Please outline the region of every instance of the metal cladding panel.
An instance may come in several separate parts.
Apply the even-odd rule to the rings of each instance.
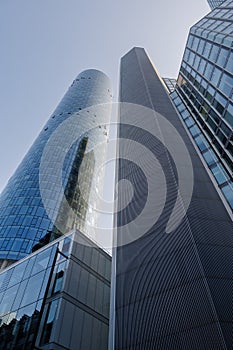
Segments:
[[[146,130],[140,129],[136,126],[128,126],[124,117],[124,105],[119,116],[119,122],[125,121],[118,129],[118,158],[124,153],[122,138],[141,144],[156,156],[163,170],[166,189],[166,198],[160,215],[150,228],[144,233],[145,226],[141,220],[136,222],[136,218],[141,214],[148,199],[150,180],[158,171],[148,164],[149,179],[139,167],[128,160],[119,160],[117,164],[118,180],[127,179],[134,189],[131,202],[123,209],[125,192],[118,191],[117,233],[121,233],[121,227],[130,225],[127,234],[132,236],[141,229],[141,236],[125,245],[119,240],[115,255],[116,269],[114,349],[147,349],[221,349],[232,348],[232,333],[233,317],[228,311],[233,305],[230,291],[233,272],[232,222],[215,188],[171,102],[164,86],[143,48],[134,48],[122,58],[120,77],[120,102],[138,104],[158,112],[178,131],[190,155],[193,169],[193,191],[190,204],[181,221],[178,216],[183,209],[186,199],[184,194],[174,218],[177,223],[172,231],[168,233],[167,226],[176,204],[181,180],[189,182],[187,168],[180,172],[176,169],[182,167],[182,157],[173,158],[170,150],[147,130],[154,128],[153,120]],[[160,196],[156,207],[150,207],[148,217],[156,216],[156,210],[160,210]],[[227,300],[221,302],[221,294],[225,287],[229,290],[224,293]],[[163,184],[158,177],[158,187]]]

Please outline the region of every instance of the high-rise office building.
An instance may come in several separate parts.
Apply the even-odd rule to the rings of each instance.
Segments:
[[[93,179],[96,169],[104,158],[107,141],[107,127],[110,116],[111,86],[109,78],[103,73],[97,70],[91,69],[79,74],[50,118],[1,194],[0,199],[0,258],[2,265],[6,266],[9,262],[23,258],[32,251],[33,246],[40,242],[48,242],[53,238],[74,228],[78,229],[84,232],[89,229],[85,225],[94,226],[97,219],[94,212],[88,202],[95,203],[96,198],[93,186],[101,193],[103,181],[99,172],[97,181],[93,184]],[[97,157],[93,149],[98,144],[103,145]]]
[[[216,8],[217,7],[218,7],[225,1],[223,0],[208,0],[208,3],[210,7],[212,10]]]
[[[224,4],[210,13],[191,28],[183,58],[179,74],[176,92],[173,92],[171,96],[189,131],[200,150],[202,155],[226,199],[231,210],[233,210],[233,183],[232,179],[233,173],[233,53],[232,49],[233,37],[233,0],[226,0]]]
[[[136,350],[165,349],[232,349],[233,318],[232,313],[233,242],[231,213],[226,210],[222,200],[222,194],[211,178],[211,174],[203,162],[199,151],[173,105],[162,80],[145,52],[143,48],[134,48],[122,58],[120,73],[120,105],[118,136],[117,181],[125,180],[132,187],[118,189],[118,211],[116,215],[117,233],[117,242],[113,257],[113,284],[111,308],[111,326],[110,349],[132,349]],[[140,145],[139,151],[133,152]],[[126,196],[127,192],[130,200]]]
[[[83,349],[96,350],[108,350],[108,336],[110,293],[111,258],[108,254],[84,235],[74,230],[69,234],[58,239],[7,268],[0,275],[0,350],[10,349],[14,350],[31,349],[55,350],[67,349],[72,350]]]

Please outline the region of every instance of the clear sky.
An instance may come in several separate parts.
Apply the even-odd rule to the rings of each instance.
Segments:
[[[209,8],[206,0],[107,0],[0,0],[0,7],[0,90],[1,119],[0,138],[0,192],[66,91],[72,81],[80,71],[89,68],[94,68],[102,70],[112,79],[115,97],[117,94],[117,86],[119,62],[120,57],[134,46],[142,46],[146,49],[162,76],[171,77],[176,77],[180,64],[189,28],[193,24],[208,12]]]

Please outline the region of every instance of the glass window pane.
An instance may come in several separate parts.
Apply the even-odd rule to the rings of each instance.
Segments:
[[[210,150],[207,150],[204,154],[203,152],[203,157],[204,157],[208,165],[211,165],[218,161],[217,157],[212,150],[208,149]]]
[[[221,166],[222,165],[219,164],[215,165],[212,169],[211,167],[211,172],[212,172],[218,183],[218,184],[222,184],[227,181],[228,178],[225,172]]]
[[[233,186],[232,188],[229,184],[225,186],[221,188],[221,189],[224,194],[224,195],[231,206],[232,209],[233,207]]]
[[[208,144],[204,138],[204,137],[200,135],[201,136],[196,137],[195,140],[196,143],[198,147],[201,151],[203,151],[208,148]]]
[[[29,279],[25,293],[22,301],[22,305],[26,305],[31,303],[37,301],[39,295],[43,280],[44,276],[44,271],[38,274],[33,276]]]

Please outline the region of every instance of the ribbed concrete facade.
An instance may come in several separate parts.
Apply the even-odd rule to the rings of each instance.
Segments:
[[[164,144],[149,132],[127,124],[124,117],[124,125],[119,126],[118,133],[120,140],[118,146],[118,157],[122,155],[121,139],[129,139],[141,144],[154,154],[163,169],[166,185],[166,198],[164,207],[156,222],[146,233],[142,232],[142,237],[126,245],[117,248],[113,257],[113,265],[115,269],[116,284],[112,300],[112,310],[113,320],[111,350],[138,350],[171,349],[176,350],[199,349],[231,349],[233,324],[232,307],[233,250],[232,221],[224,206],[217,190],[213,184],[196,148],[189,137],[172,104],[165,87],[144,50],[140,48],[134,48],[122,58],[120,76],[120,101],[145,106],[159,113],[177,130],[189,153],[193,169],[193,191],[190,204],[183,218],[179,223],[179,213],[185,205],[186,197],[182,197],[179,186],[183,180],[189,183],[188,169],[183,169],[182,178],[178,178],[178,168],[182,163],[182,158],[177,162],[171,157],[171,153]],[[116,216],[118,232],[122,226],[133,221],[142,211],[148,197],[148,179],[138,167],[127,160],[121,158],[117,163],[118,172],[117,181],[126,179],[132,184],[134,191],[131,202],[123,210],[124,192],[118,192],[118,208],[121,208]],[[167,224],[172,214],[178,223],[171,232],[167,233]],[[152,130],[160,127],[156,118],[146,126]],[[158,198],[158,206],[151,207],[150,217],[156,216],[160,198]],[[180,209],[174,214],[175,203],[180,195]],[[157,170],[149,167],[150,177],[157,176]],[[123,120],[124,107],[119,116],[119,122]],[[180,152],[174,145],[175,151]]]

